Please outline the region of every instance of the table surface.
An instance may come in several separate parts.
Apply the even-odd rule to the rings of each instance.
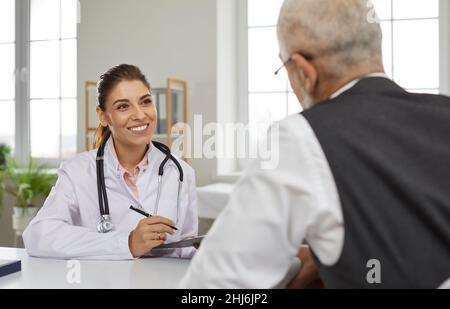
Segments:
[[[96,289],[100,288],[109,289],[113,288],[124,289],[165,289],[176,288],[181,279],[187,270],[190,260],[166,258],[147,258],[128,261],[89,261],[85,260],[75,261],[34,258],[27,255],[25,249],[7,248],[0,248],[0,259],[7,260],[22,260],[22,271],[0,278],[0,289],[39,288],[63,289],[70,288]]]

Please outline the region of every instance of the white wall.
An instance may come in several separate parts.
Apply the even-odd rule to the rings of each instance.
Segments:
[[[216,16],[216,1],[205,0],[81,0],[81,22],[78,27],[78,116],[78,132],[79,136],[78,149],[83,150],[84,120],[83,84],[85,80],[97,80],[101,73],[113,66],[122,63],[136,64],[143,70],[153,87],[164,87],[166,78],[171,77],[183,79],[189,81],[190,118],[192,122],[194,113],[204,115],[203,123],[216,121],[216,71],[217,67]],[[189,163],[196,169],[198,185],[208,184],[214,175],[216,164],[215,160],[190,160]]]
[[[217,47],[218,59],[220,59],[217,64],[217,122],[222,124],[235,122],[237,118],[237,108],[239,83],[238,56],[238,43],[236,39],[238,31],[237,8],[237,0],[217,0]],[[221,175],[234,172],[237,168],[236,159],[229,159],[221,158],[217,160],[217,174]],[[232,144],[234,140],[226,139],[223,144],[219,143],[218,147],[220,153],[226,154],[226,147]]]

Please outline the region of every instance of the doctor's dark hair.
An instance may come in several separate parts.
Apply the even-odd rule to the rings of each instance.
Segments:
[[[100,79],[97,84],[97,92],[98,104],[102,111],[106,112],[106,103],[109,95],[112,91],[120,82],[125,81],[141,81],[150,91],[151,87],[145,76],[137,66],[126,64],[123,64],[113,67],[100,76]],[[95,134],[94,144],[94,148],[99,148],[103,141],[109,129],[108,127],[103,127],[100,123]]]

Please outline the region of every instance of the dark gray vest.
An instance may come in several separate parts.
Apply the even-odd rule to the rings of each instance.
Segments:
[[[335,180],[343,209],[345,236],[343,252],[337,264],[331,267],[319,265],[320,274],[328,288],[436,288],[450,277],[450,97],[407,93],[392,81],[382,78],[368,78],[360,81],[353,88],[334,99],[321,103],[302,113],[313,129],[323,149]],[[370,284],[375,279],[381,279],[381,283]]]

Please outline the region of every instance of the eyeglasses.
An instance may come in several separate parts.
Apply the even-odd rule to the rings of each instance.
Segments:
[[[292,61],[292,54],[282,65],[278,70],[276,70],[274,74],[277,75],[278,75],[283,68],[291,61]],[[298,53],[295,53],[300,55],[308,61],[313,61],[314,59],[314,57],[312,55],[304,53],[296,52]]]
[[[280,68],[276,70],[274,74],[277,75],[278,75],[283,68],[292,60],[292,56],[288,58],[289,59],[285,61]]]

